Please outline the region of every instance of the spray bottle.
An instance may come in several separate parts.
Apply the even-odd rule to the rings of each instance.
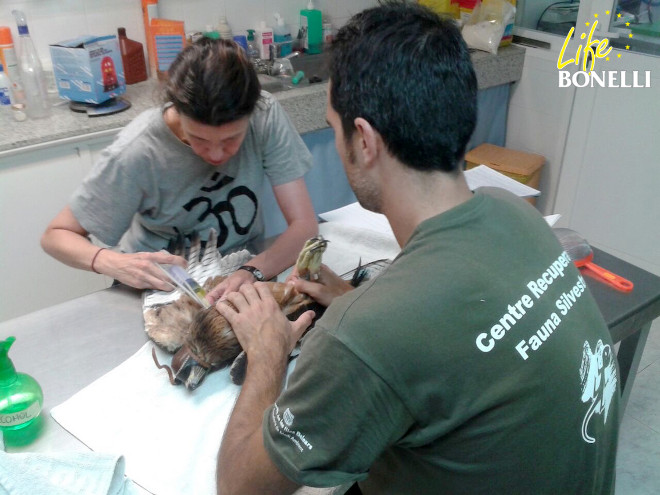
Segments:
[[[9,337],[5,340],[0,342],[0,430],[3,434],[7,443],[11,444],[13,439],[30,438],[30,430],[37,431],[38,420],[43,404],[43,393],[41,388],[34,378],[24,373],[17,373],[15,368],[8,356],[8,352],[16,337]]]
[[[25,16],[23,12],[18,10],[11,11],[17,23],[19,38],[19,63],[21,83],[25,92],[26,104],[26,112],[28,117],[35,119],[48,117],[51,111],[51,107],[48,97],[46,80],[41,63],[29,32]]]

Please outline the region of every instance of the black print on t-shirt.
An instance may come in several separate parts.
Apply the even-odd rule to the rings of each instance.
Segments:
[[[240,185],[230,189],[226,196],[226,200],[213,204],[212,199],[207,196],[196,197],[183,206],[185,210],[189,212],[199,205],[204,209],[198,217],[198,221],[202,222],[210,215],[214,216],[218,223],[218,247],[222,247],[229,235],[229,228],[223,218],[222,213],[229,213],[234,231],[240,235],[246,235],[250,230],[256,218],[258,209],[258,200],[256,194],[246,186]],[[210,179],[216,182],[212,185],[200,188],[202,192],[210,193],[228,186],[233,182],[234,178],[216,173]],[[244,218],[250,215],[249,221],[242,226],[234,204],[241,199],[248,199],[249,207],[244,203],[241,207],[240,216]]]

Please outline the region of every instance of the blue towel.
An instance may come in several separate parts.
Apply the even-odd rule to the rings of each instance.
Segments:
[[[136,486],[124,476],[125,463],[123,456],[88,452],[48,453],[10,453],[0,452],[0,495],[127,495],[139,493]]]

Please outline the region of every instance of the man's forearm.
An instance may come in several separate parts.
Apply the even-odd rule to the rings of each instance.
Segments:
[[[297,489],[296,485],[281,475],[270,459],[263,445],[262,428],[263,413],[276,399],[281,389],[286,369],[286,359],[278,365],[274,366],[248,362],[248,368],[246,378],[224,434],[218,457],[216,477],[218,494],[226,495],[235,494],[291,493]]]

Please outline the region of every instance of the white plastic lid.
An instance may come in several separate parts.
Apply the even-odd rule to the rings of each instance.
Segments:
[[[278,12],[275,12],[274,15],[276,22],[278,26],[284,26],[284,20]]]
[[[313,0],[309,0],[307,7],[308,10],[313,10],[314,8]]]

